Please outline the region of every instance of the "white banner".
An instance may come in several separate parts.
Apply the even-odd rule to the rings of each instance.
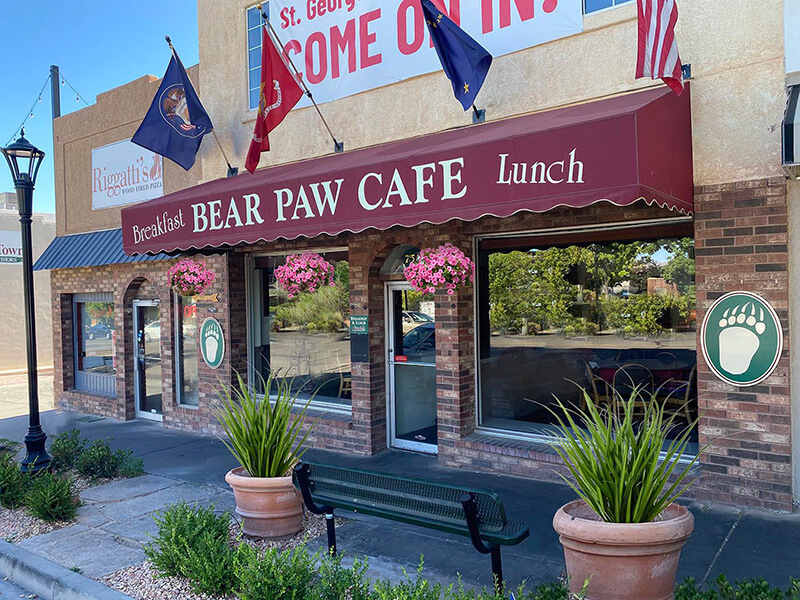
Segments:
[[[135,203],[163,196],[163,162],[162,157],[127,140],[118,142],[92,150],[92,205],[94,210]]]
[[[0,231],[0,264],[17,264],[22,263],[22,249],[21,232],[17,230],[15,231]]]
[[[419,0],[384,1],[380,0],[270,0],[270,18],[295,65],[302,74],[318,102],[326,102],[441,69],[441,65],[431,44]],[[433,0],[436,4],[495,57],[581,32],[583,28],[581,0]],[[520,77],[531,77],[532,73],[519,73]]]

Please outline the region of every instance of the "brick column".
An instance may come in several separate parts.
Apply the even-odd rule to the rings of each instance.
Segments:
[[[712,373],[705,362],[698,342],[699,442],[709,447],[702,459],[703,476],[697,487],[697,497],[732,503],[790,510],[792,506],[791,464],[788,314],[789,297],[787,239],[788,210],[785,178],[775,178],[696,187],[695,192],[696,267],[698,324],[702,322],[706,311],[715,300],[727,292],[742,290],[759,294],[775,308],[784,330],[783,354],[774,373],[759,385],[743,388],[724,383]]]

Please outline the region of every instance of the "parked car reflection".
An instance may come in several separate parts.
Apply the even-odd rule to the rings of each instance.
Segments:
[[[112,330],[107,324],[99,323],[92,326],[85,326],[85,335],[88,340],[101,339],[111,339],[112,335]]]

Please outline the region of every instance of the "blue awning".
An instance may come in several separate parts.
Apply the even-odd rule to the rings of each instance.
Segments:
[[[124,253],[122,242],[122,229],[114,229],[56,237],[35,263],[34,271],[97,266],[114,264],[143,262],[168,259],[173,257],[166,254],[129,256]]]

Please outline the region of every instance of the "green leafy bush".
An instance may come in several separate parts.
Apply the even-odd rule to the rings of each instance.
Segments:
[[[366,577],[368,566],[367,562],[356,558],[350,568],[344,567],[342,563],[342,555],[330,556],[326,554],[320,562],[317,569],[318,577],[307,596],[307,600],[340,600],[344,598],[351,600],[372,600],[371,583]]]
[[[694,422],[675,433],[677,413],[667,414],[663,404],[654,396],[646,397],[635,388],[628,399],[617,396],[614,408],[607,411],[598,409],[588,394],[584,391],[586,410],[568,408],[558,401],[559,413],[548,408],[558,422],[550,444],[562,459],[572,475],[572,479],[561,476],[604,521],[612,523],[640,523],[652,521],[691,485],[691,481],[685,483],[700,454],[679,467],[679,461],[686,452]],[[644,410],[640,417],[636,410]]]
[[[29,490],[25,496],[25,502],[30,513],[34,516],[49,522],[68,521],[75,519],[80,502],[72,480],[67,477],[46,473],[42,473],[31,479]]]
[[[410,575],[403,569],[404,578],[398,583],[394,584],[387,580],[382,580],[375,582],[374,589],[374,600],[439,600],[442,593],[442,586],[439,584],[433,584],[422,576],[423,566],[422,559],[414,576]]]
[[[657,335],[665,331],[663,324],[666,315],[673,312],[677,313],[674,320],[687,319],[689,310],[689,299],[684,296],[637,294],[625,299],[610,299],[602,301],[602,310],[610,327],[618,330],[626,335]]]
[[[49,451],[51,458],[51,465],[53,469],[60,471],[75,468],[77,461],[86,448],[88,441],[80,437],[80,431],[77,429],[71,429],[55,436],[52,440]]]
[[[247,544],[242,544],[236,549],[234,562],[237,581],[236,592],[240,600],[303,600],[316,597],[312,595],[312,584],[315,576],[314,569],[316,555],[310,555],[305,547],[301,546],[291,551],[282,552],[273,548],[261,552],[256,548]]]
[[[145,554],[161,576],[189,576],[186,560],[188,550],[192,548],[196,552],[203,547],[208,548],[212,540],[223,540],[227,549],[229,525],[229,517],[227,513],[220,515],[215,514],[213,508],[193,507],[183,502],[171,506],[154,517],[158,527],[158,532],[151,542],[144,546]],[[209,539],[198,541],[205,535],[210,535]]]
[[[216,595],[223,595],[229,593],[234,585],[233,569],[234,561],[234,552],[228,542],[227,528],[223,536],[219,531],[208,530],[203,531],[196,537],[191,545],[186,545],[185,554],[181,563],[182,574],[189,580],[192,590],[199,594]]]
[[[5,508],[10,509],[16,509],[23,505],[28,483],[30,478],[28,475],[21,473],[19,465],[10,454],[0,454],[0,505]]]
[[[119,476],[128,477],[138,476],[143,473],[142,463],[140,459],[134,458],[130,449],[120,449],[112,451],[110,445],[110,440],[96,440],[83,451],[77,459],[75,466],[78,472],[85,476],[95,478],[111,478]]]
[[[786,591],[773,586],[763,578],[743,580],[733,584],[728,581],[725,575],[720,575],[716,580],[703,589],[691,578],[676,587],[675,592],[675,600],[800,600],[800,580],[792,578],[790,586]]]
[[[336,287],[324,286],[313,292],[303,292],[294,300],[279,306],[276,313],[276,320],[282,323],[299,326],[302,330],[312,332],[327,332],[336,333],[342,329],[344,316],[343,314],[340,290]]]

